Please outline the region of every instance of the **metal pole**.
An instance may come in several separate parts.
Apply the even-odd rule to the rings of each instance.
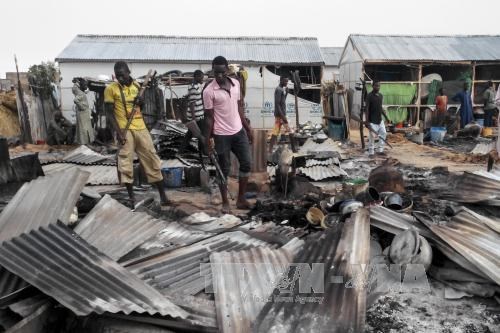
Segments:
[[[33,141],[31,134],[31,127],[29,122],[29,118],[27,110],[27,106],[25,103],[24,96],[21,84],[19,72],[18,67],[18,63],[16,55],[14,55],[17,76],[18,82],[18,92],[20,103],[21,110],[20,114],[22,119],[21,124],[22,130],[23,132],[21,136],[23,143],[32,143]]]

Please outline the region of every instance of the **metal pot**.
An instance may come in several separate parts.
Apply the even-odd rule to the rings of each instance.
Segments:
[[[346,200],[340,205],[339,210],[342,215],[346,215],[358,210],[358,209],[363,207],[364,205],[363,203],[355,200]]]
[[[307,221],[313,225],[320,225],[320,224],[323,220],[325,216],[321,210],[321,209],[315,207],[311,207],[306,214],[306,217]]]
[[[385,207],[386,207],[393,210],[401,210],[403,207],[403,198],[397,193],[392,193],[385,198],[384,203]]]
[[[364,204],[369,204],[380,200],[380,197],[378,191],[373,187],[368,187],[368,189],[356,195],[355,199],[358,201],[362,202]]]

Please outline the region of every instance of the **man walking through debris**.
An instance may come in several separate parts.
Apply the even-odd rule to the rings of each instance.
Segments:
[[[493,117],[495,114],[497,110],[497,106],[495,102],[496,94],[494,83],[492,81],[488,81],[488,87],[484,93],[483,96],[485,100],[484,107],[484,111],[485,115],[484,124],[485,127],[491,127],[495,126],[494,122],[493,121]]]
[[[128,130],[124,133],[123,131],[132,112],[134,105],[138,107],[143,106],[143,101],[138,96],[140,88],[138,83],[132,79],[128,65],[124,61],[120,61],[114,64],[115,76],[118,82],[114,82],[107,87],[104,92],[105,106],[106,111],[117,134],[118,139],[121,146],[118,155],[118,170],[120,174],[120,181],[126,186],[130,199],[130,204],[132,208],[135,203],[135,198],[133,188],[133,166],[134,152],[136,153],[147,177],[148,182],[155,185],[159,193],[162,205],[167,204],[168,200],[164,191],[163,178],[161,171],[161,162],[155,150],[150,134],[147,129],[140,110],[136,112]]]
[[[92,127],[91,118],[91,113],[87,96],[85,92],[87,89],[87,82],[83,79],[79,78],[73,80],[74,85],[72,89],[72,92],[75,96],[74,100],[76,117],[76,137],[75,141],[82,145],[91,144],[94,140],[94,131]]]
[[[288,93],[287,85],[288,83],[288,78],[284,76],[281,76],[279,85],[275,88],[274,100],[275,112],[274,110],[275,121],[270,142],[269,149],[269,154],[272,154],[273,150],[273,146],[276,144],[278,135],[280,134],[282,127],[284,127],[285,133],[289,135],[293,151],[295,151],[295,147],[293,139],[286,115],[286,100]]]
[[[219,56],[213,59],[212,68],[214,73],[215,79],[206,86],[203,92],[203,101],[205,110],[206,132],[208,139],[207,141],[209,153],[215,150],[218,155],[219,164],[226,179],[229,174],[231,163],[230,153],[233,152],[236,156],[239,162],[239,190],[236,205],[238,209],[249,209],[250,205],[245,197],[246,190],[251,168],[251,159],[250,144],[253,140],[251,129],[245,118],[243,108],[243,101],[241,97],[240,85],[238,80],[227,77],[228,63],[224,57]],[[230,213],[230,206],[227,195],[228,188],[222,185],[219,186],[222,198],[223,213]]]
[[[452,100],[461,102],[460,109],[460,128],[464,129],[463,128],[473,120],[472,105],[471,95],[468,89],[468,83],[464,81],[463,90],[455,95]]]
[[[390,122],[383,108],[383,96],[380,92],[380,82],[374,80],[373,85],[373,90],[367,95],[366,102],[366,113],[367,119],[372,130],[376,132],[379,137],[384,140],[379,139],[377,153],[380,155],[384,155],[384,141],[387,137],[385,125],[382,116],[389,122]],[[369,156],[373,156],[375,148],[374,135],[372,131],[369,131]]]
[[[194,119],[201,130],[205,129],[204,118],[204,112],[202,94],[202,85],[204,77],[204,73],[200,70],[196,70],[194,73],[194,78],[191,84],[188,89],[188,107],[186,111],[186,119],[188,122]],[[184,140],[180,149],[179,148],[179,153],[181,153],[185,150],[193,136],[193,134],[189,129],[185,136]]]

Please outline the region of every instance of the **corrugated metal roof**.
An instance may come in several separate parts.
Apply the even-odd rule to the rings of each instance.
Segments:
[[[305,175],[315,181],[323,180],[325,179],[339,177],[347,176],[347,173],[338,166],[334,165],[323,166],[325,165],[317,165],[312,167],[300,168],[296,169],[301,173]]]
[[[339,165],[340,163],[340,161],[336,158],[330,158],[326,159],[307,159],[306,162],[306,168],[319,165],[326,166],[332,165],[335,164]]]
[[[90,149],[86,145],[82,145],[77,148],[71,151],[64,156],[62,160],[63,162],[79,164],[88,165],[98,164],[103,165],[116,165],[116,160],[114,160],[113,156],[109,156],[103,155]]]
[[[491,173],[485,172],[480,173],[478,172],[463,172],[465,173],[456,179],[455,184],[447,193],[444,193],[442,197],[447,200],[457,201],[463,203],[477,203],[495,206],[500,206],[500,178]]]
[[[247,249],[251,247],[262,246],[269,246],[268,243],[255,239],[240,231],[236,232],[228,232],[164,254],[155,255],[145,260],[141,259],[135,259],[128,263],[122,263],[146,282],[160,291],[165,294],[174,295],[195,295],[204,290],[210,278],[210,266],[202,267],[199,265],[208,263],[210,254],[214,252],[237,250]]]
[[[485,143],[478,143],[475,147],[471,152],[471,154],[476,155],[486,155],[488,154],[495,148],[496,142],[492,141],[493,142]]]
[[[23,185],[2,212],[0,216],[0,242],[7,240],[25,233],[56,222],[58,220],[64,223],[69,223],[69,218],[82,191],[89,176],[88,173],[75,168],[67,171],[53,174],[49,176],[41,177]]]
[[[193,229],[202,231],[211,232],[215,232],[222,231],[225,229],[230,229],[235,227],[243,223],[241,219],[235,216],[230,214],[226,214],[222,216],[218,217],[212,217],[207,214],[203,212],[195,213],[183,219],[182,221],[185,225],[189,225]]]
[[[114,260],[118,260],[164,228],[162,221],[155,218],[146,213],[134,212],[109,196],[105,195],[77,226],[74,230],[84,239],[100,251]]]
[[[116,166],[100,165],[77,165],[69,163],[54,163],[48,164],[42,166],[43,171],[47,175],[57,174],[58,173],[73,169],[78,169],[89,173],[90,175],[86,183],[88,185],[115,185],[119,184],[118,175]]]
[[[348,153],[340,147],[339,143],[334,141],[330,138],[321,143],[317,143],[311,138],[305,142],[303,146],[300,146],[299,153],[304,155],[318,153],[327,152],[338,153],[338,156],[343,160],[349,158]]]
[[[359,269],[360,265],[368,265],[370,257],[370,231],[369,214],[367,210],[362,208],[343,224],[338,224],[306,243],[304,249],[293,259],[293,263],[318,264],[323,264],[323,271],[315,273],[320,275],[311,275],[301,274],[302,270],[290,269],[280,283],[281,289],[276,288],[273,293],[274,298],[266,304],[256,320],[254,332],[362,332],[364,328],[366,309],[366,296],[367,288],[363,286],[349,288],[345,286],[354,280],[358,281],[364,277]],[[301,279],[308,277],[313,281],[325,281],[324,292],[301,292],[304,288],[298,280],[298,275]],[[277,297],[282,297],[282,301],[275,301]],[[289,296],[292,301],[285,301]],[[305,300],[302,305],[299,299]]]
[[[265,304],[265,300],[269,297],[280,276],[287,271],[288,265],[301,248],[304,242],[296,238],[279,249],[272,249],[260,247],[241,251],[213,253],[210,257],[215,296],[215,301],[220,331],[230,333],[243,333],[250,332],[251,325]]]
[[[500,285],[500,246],[500,235],[485,225],[475,216],[466,211],[461,211],[451,219],[448,223],[439,225],[434,223],[427,215],[415,212],[415,216],[431,230],[436,235],[476,266],[478,270],[487,276],[493,281]]]
[[[359,52],[361,57],[366,61],[442,61],[446,62],[453,61],[496,61],[500,60],[500,36],[436,36],[369,35],[355,35],[349,37],[355,47]]]
[[[333,66],[337,67],[339,66],[340,58],[344,49],[344,47],[321,47],[321,52],[326,66]]]
[[[285,38],[269,37],[191,37],[169,36],[131,36],[89,35],[77,35],[55,60],[59,62],[86,61],[113,61],[117,60],[157,62],[166,63],[210,63],[215,56],[223,55],[231,62],[265,64],[324,64],[317,38],[289,37]]]
[[[123,312],[127,314],[132,312],[168,315],[175,317],[185,318],[187,313],[175,305],[157,291],[143,282],[137,277],[109,258],[98,251],[63,224],[59,222],[55,224],[50,224],[2,243],[0,247],[0,263],[7,269],[16,274],[78,315],[87,315],[93,312],[99,313],[110,312]]]

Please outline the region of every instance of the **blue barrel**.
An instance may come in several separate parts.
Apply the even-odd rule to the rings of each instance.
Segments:
[[[162,168],[162,173],[164,177],[164,183],[166,187],[170,188],[174,188],[181,187],[182,185],[183,168],[178,167],[176,168]]]
[[[445,127],[431,127],[430,133],[431,135],[431,141],[434,142],[442,142],[445,136],[447,131]]]

